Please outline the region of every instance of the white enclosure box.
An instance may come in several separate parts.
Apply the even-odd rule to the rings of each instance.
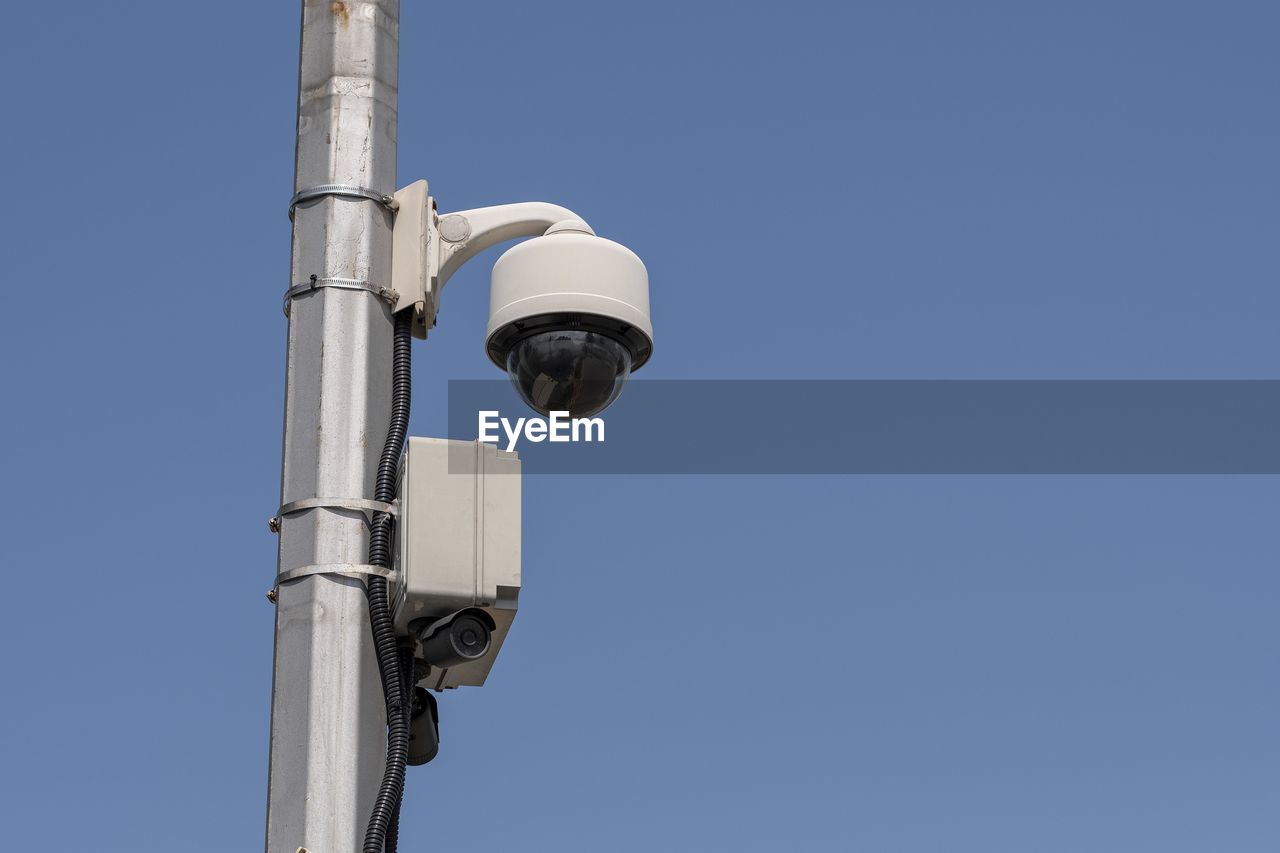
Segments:
[[[400,471],[393,608],[397,634],[413,633],[419,626],[473,607],[484,611],[492,625],[491,649],[483,658],[446,669],[434,667],[422,684],[433,689],[483,684],[515,615],[521,579],[521,464],[516,453],[501,451],[489,443],[409,437]]]

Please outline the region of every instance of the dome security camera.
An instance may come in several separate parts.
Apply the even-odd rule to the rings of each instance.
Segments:
[[[515,246],[499,258],[492,271],[486,350],[490,359],[509,376],[519,395],[532,408],[545,416],[552,411],[568,411],[572,417],[588,417],[601,411],[615,400],[632,372],[642,366],[652,354],[652,328],[649,315],[648,276],[643,262],[625,246],[597,236],[582,220],[570,219],[551,226],[544,235]]]
[[[567,208],[540,202],[515,203],[438,215],[424,180],[397,192],[392,272],[394,311],[414,309],[414,335],[425,338],[435,320],[441,289],[454,272],[476,254],[499,243],[523,237],[533,238],[506,251],[492,270],[486,349],[489,358],[508,374],[521,399],[544,416],[553,411],[567,411],[574,418],[597,414],[616,399],[628,378],[649,359],[654,344],[649,309],[647,270],[641,260],[625,246],[597,236],[588,224]]]

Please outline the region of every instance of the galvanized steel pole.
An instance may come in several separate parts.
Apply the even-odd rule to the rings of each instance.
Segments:
[[[290,286],[312,280],[341,279],[372,284],[373,288],[321,286],[292,300],[289,313],[281,504],[311,498],[370,498],[389,419],[393,321],[387,304],[375,291],[390,284],[393,214],[382,201],[346,190],[370,190],[369,196],[389,195],[395,191],[399,0],[303,0],[296,157],[295,192],[320,189],[295,207]],[[266,849],[270,853],[359,851],[383,768],[385,753],[385,709],[372,642],[365,591],[360,579],[321,571],[279,584],[277,600]],[[311,508],[290,514],[280,522],[279,571],[364,564],[368,555],[369,526],[362,511],[336,508]]]

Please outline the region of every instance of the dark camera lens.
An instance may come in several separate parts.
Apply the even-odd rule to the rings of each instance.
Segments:
[[[422,640],[422,654],[427,663],[444,668],[456,666],[481,657],[488,652],[490,643],[490,629],[478,616],[465,613],[453,619],[449,624]]]
[[[586,330],[541,331],[519,341],[508,352],[506,364],[509,377],[522,398],[530,407],[544,415],[554,411],[568,411],[571,417],[587,417],[600,412],[617,398],[631,371],[631,354],[627,347],[609,336]]]
[[[452,640],[454,648],[460,656],[467,658],[473,658],[481,656],[487,651],[489,640],[489,632],[487,627],[478,619],[468,616],[463,616],[458,618],[451,627]]]

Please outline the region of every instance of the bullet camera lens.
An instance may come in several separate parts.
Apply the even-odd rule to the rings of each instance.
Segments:
[[[483,657],[489,650],[491,636],[489,626],[480,618],[465,613],[456,617],[447,625],[422,639],[422,657],[431,665],[446,668]]]
[[[511,381],[526,404],[543,415],[556,411],[568,411],[572,417],[587,417],[602,411],[618,397],[631,371],[632,361],[630,350],[612,337],[583,329],[539,332],[517,341],[507,354],[506,367]]]
[[[479,620],[473,617],[464,616],[458,618],[451,628],[453,646],[460,656],[467,658],[474,658],[482,656],[488,647],[489,639],[489,632],[487,627]]]

